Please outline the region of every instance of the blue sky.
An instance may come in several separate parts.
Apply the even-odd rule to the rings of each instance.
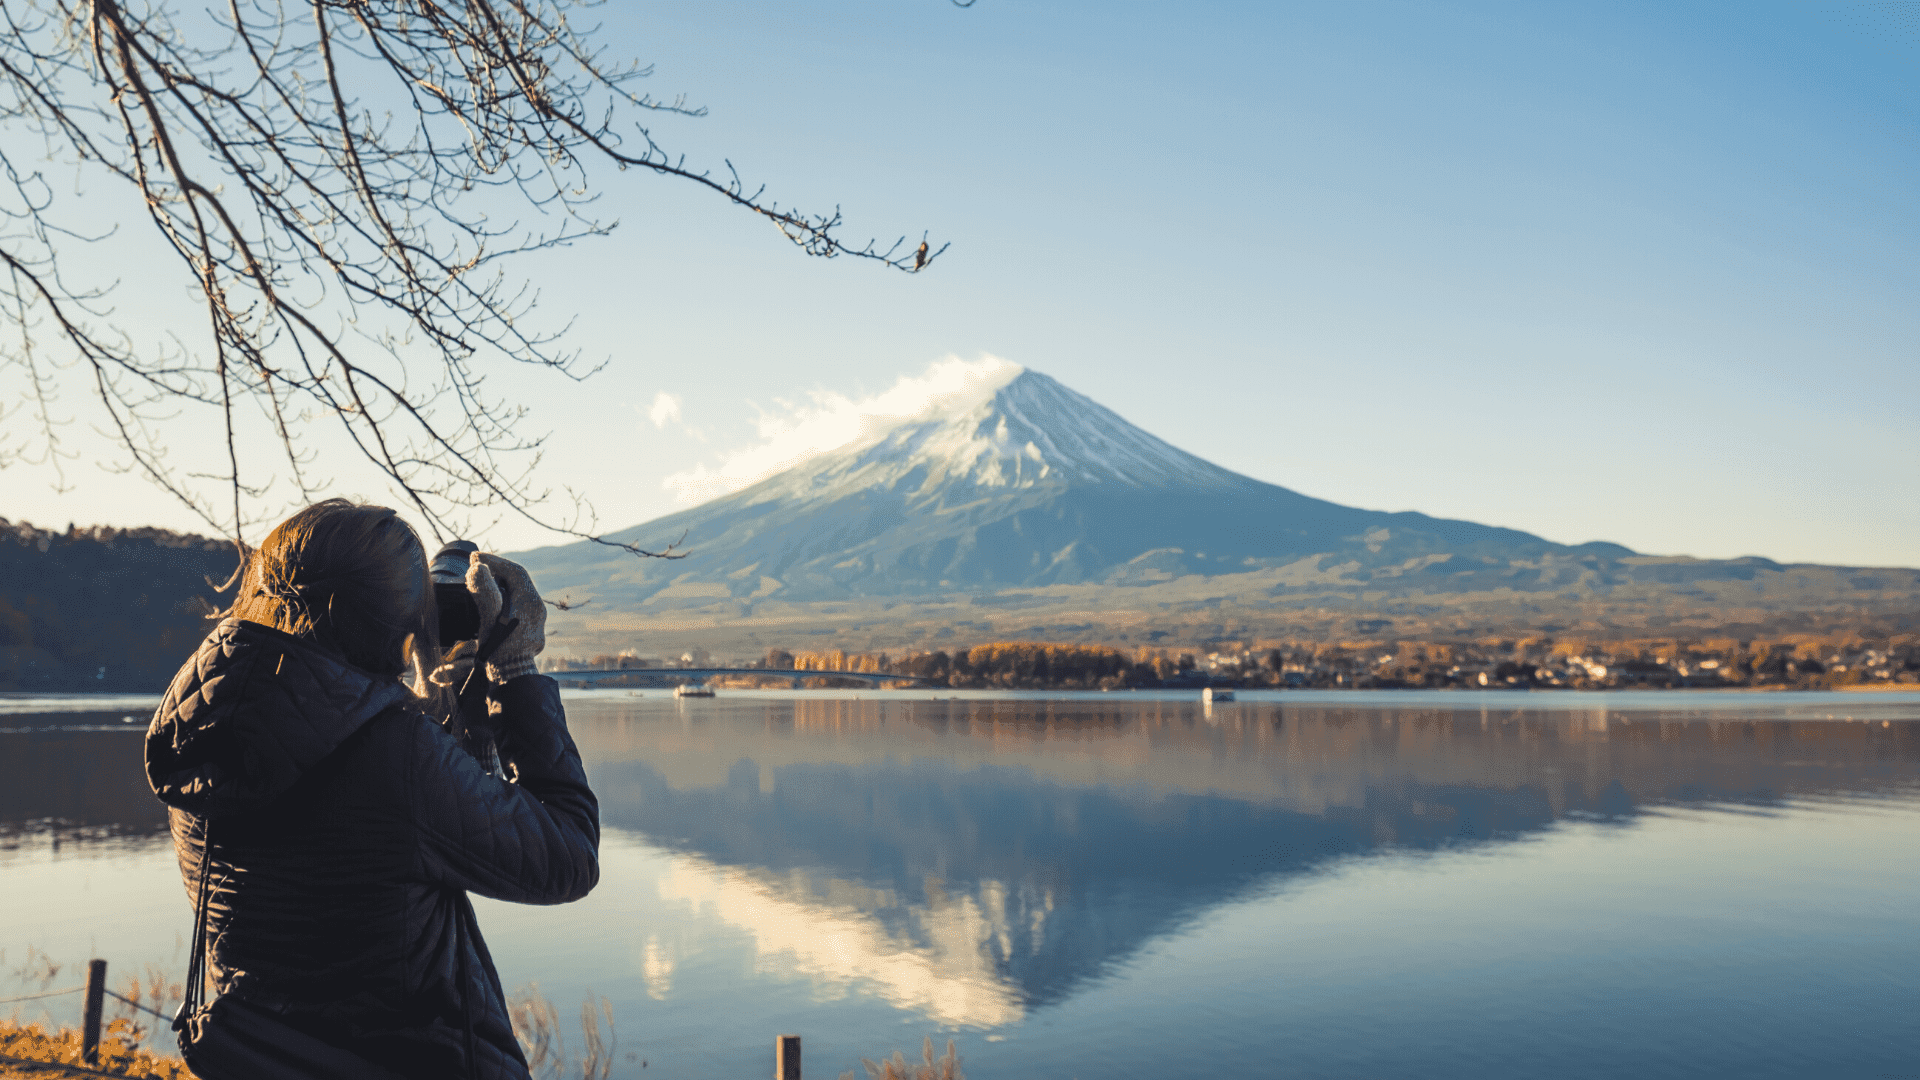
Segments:
[[[1920,100],[1914,20],[1890,4],[1027,4],[982,0],[969,10],[925,0],[882,4],[620,4],[598,10],[609,50],[655,64],[654,91],[709,106],[710,116],[655,125],[663,144],[717,167],[725,157],[785,203],[844,207],[849,231],[953,242],[932,272],[911,278],[855,262],[807,260],[761,223],[682,183],[633,173],[597,173],[616,234],[526,263],[555,322],[577,315],[575,344],[612,363],[586,387],[504,371],[493,386],[525,399],[551,439],[547,479],[587,489],[611,529],[682,507],[670,477],[722,468],[799,413],[851,409],[947,357],[998,356],[1048,373],[1178,446],[1255,477],[1350,505],[1469,518],[1571,542],[1610,539],[1647,552],[1920,566]],[[3,477],[15,520],[188,524],[160,495],[89,467],[61,498],[17,466]],[[551,541],[504,525],[485,538],[504,550]],[[342,486],[374,499],[385,492],[341,469]]]

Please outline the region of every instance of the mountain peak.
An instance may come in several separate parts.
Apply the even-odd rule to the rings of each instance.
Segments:
[[[1322,563],[1344,574],[1437,566],[1459,554],[1489,566],[1571,550],[1518,531],[1404,513],[1392,514],[1340,506],[1229,471],[1170,445],[1041,372],[992,359],[950,362],[874,401],[855,438],[727,495],[614,536],[648,545],[680,539],[686,562],[638,563],[590,544],[529,554],[539,568],[628,604],[708,603],[723,595],[743,604],[884,594],[901,595],[1092,582],[1126,585],[1226,574],[1321,574]],[[1274,576],[1262,588],[1287,587]]]
[[[1039,371],[1008,364],[969,377],[962,388],[928,398],[926,406],[913,415],[866,416],[863,435],[738,493],[748,503],[880,487],[898,490],[912,502],[970,500],[1000,490],[1108,484],[1135,490],[1222,491],[1246,480],[1162,441]]]

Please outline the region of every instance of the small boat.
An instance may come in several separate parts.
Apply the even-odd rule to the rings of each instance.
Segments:
[[[682,684],[675,687],[674,694],[675,698],[711,698],[715,696],[715,691],[707,684]]]
[[[1235,700],[1234,692],[1230,689],[1219,689],[1208,687],[1203,690],[1202,698],[1205,703],[1231,702]]]

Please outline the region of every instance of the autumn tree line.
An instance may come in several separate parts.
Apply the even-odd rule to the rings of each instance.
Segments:
[[[799,670],[881,672],[910,676],[938,686],[983,688],[1107,689],[1146,685],[1160,685],[1180,674],[1174,665],[1163,660],[1140,662],[1125,652],[1105,646],[1018,642],[996,642],[967,648],[914,653],[896,658],[883,653],[807,652],[792,654],[792,667]],[[787,653],[777,650],[768,657],[768,667]]]
[[[1796,635],[1770,639],[1628,639],[1609,641],[1541,636],[1463,641],[1229,642],[1192,650],[1150,648],[1127,651],[1107,646],[1034,642],[996,642],[964,648],[907,653],[773,650],[750,665],[761,669],[899,674],[935,686],[982,689],[1133,689],[1199,687],[1366,689],[1566,689],[1759,687],[1809,689],[1872,686],[1920,688],[1920,633],[1871,638],[1851,635]],[[808,685],[836,685],[825,675]]]

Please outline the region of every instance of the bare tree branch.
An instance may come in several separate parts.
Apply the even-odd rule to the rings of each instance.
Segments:
[[[705,110],[637,91],[651,68],[612,64],[568,18],[589,5],[581,0],[312,0],[228,0],[218,9],[173,11],[163,0],[0,0],[0,303],[11,339],[0,343],[0,370],[17,374],[21,400],[0,418],[27,412],[31,434],[0,440],[0,465],[45,464],[67,485],[59,391],[69,377],[82,380],[126,458],[116,467],[144,475],[239,545],[247,529],[325,492],[306,434],[328,421],[442,537],[467,531],[473,512],[493,507],[557,532],[653,557],[681,558],[677,542],[657,550],[600,536],[589,501],[536,484],[545,437],[521,434],[526,411],[485,391],[488,366],[513,361],[581,380],[594,372],[561,343],[567,327],[542,328],[531,318],[539,294],[506,270],[511,258],[607,233],[613,225],[594,216],[593,163],[687,180],[766,220],[809,256],[859,258],[918,274],[947,249],[841,240],[842,216],[786,208],[745,183],[730,161],[718,177],[668,153],[642,119],[661,115],[699,117]],[[59,224],[51,183],[13,158],[29,135],[43,143],[48,161],[132,194],[203,300],[204,323],[148,350],[118,328],[104,288],[69,287],[61,273],[63,244],[126,240],[111,230],[78,231]],[[170,460],[168,438],[207,411],[223,464],[194,470]],[[250,452],[252,424],[264,427],[279,448],[272,461]]]

